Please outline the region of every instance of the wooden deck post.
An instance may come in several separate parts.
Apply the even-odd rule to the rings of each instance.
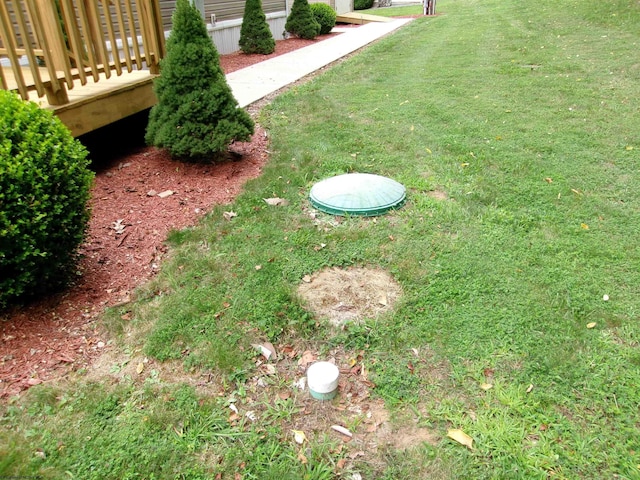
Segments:
[[[50,83],[45,84],[45,90],[48,102],[52,105],[60,105],[68,102],[68,97],[66,87],[60,80],[64,75],[57,72],[65,72],[69,71],[69,61],[66,50],[63,33],[59,21],[59,13],[56,9],[53,0],[34,0],[36,8],[31,11],[31,16],[40,18],[33,24],[40,27],[39,35],[43,37],[40,40],[42,47],[45,52],[45,62],[50,78]],[[68,83],[72,84],[73,78],[67,78]]]

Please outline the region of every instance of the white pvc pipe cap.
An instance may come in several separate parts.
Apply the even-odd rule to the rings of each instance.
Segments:
[[[312,364],[307,370],[307,383],[312,397],[322,400],[327,400],[332,398],[337,394],[339,370],[335,364],[324,361],[320,361]]]

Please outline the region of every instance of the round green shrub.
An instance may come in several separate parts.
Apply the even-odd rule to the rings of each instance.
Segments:
[[[50,293],[65,285],[68,281],[78,258],[78,248],[85,238],[90,213],[88,205],[94,174],[88,168],[87,150],[78,140],[74,139],[65,125],[49,111],[41,108],[33,102],[26,102],[13,93],[0,90],[0,310],[18,301]]]
[[[354,10],[364,10],[372,8],[374,1],[375,0],[354,0]]]
[[[315,19],[320,25],[320,34],[327,34],[331,32],[336,23],[336,13],[333,8],[329,5],[324,3],[312,3],[310,7]]]

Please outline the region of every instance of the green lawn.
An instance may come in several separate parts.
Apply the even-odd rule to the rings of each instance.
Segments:
[[[214,210],[199,226],[171,234],[172,253],[155,282],[139,290],[135,304],[109,312],[104,319],[116,351],[102,376],[87,370],[59,385],[38,386],[1,408],[0,476],[94,479],[284,479],[406,479],[582,479],[640,479],[640,219],[640,136],[639,87],[640,3],[628,1],[439,0],[437,17],[419,19],[303,85],[292,88],[263,110],[258,121],[270,131],[272,157],[260,178],[250,182],[234,203]],[[309,312],[295,291],[303,278],[326,267],[382,267],[395,278],[403,292],[391,312],[337,329]],[[407,205],[383,217],[337,219],[324,214],[310,215],[309,188],[320,179],[347,172],[376,173],[394,178],[407,187]],[[349,387],[332,402],[317,402],[292,384],[302,378],[310,353],[321,359],[335,358]],[[267,361],[253,345],[273,343],[279,359]],[[471,449],[446,435],[455,428],[473,439]],[[337,423],[355,433],[350,442],[330,428]],[[263,201],[271,196],[286,199],[289,205],[271,207]],[[224,211],[238,214],[227,221]]]

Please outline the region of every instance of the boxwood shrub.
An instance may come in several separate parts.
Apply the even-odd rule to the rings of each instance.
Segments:
[[[41,108],[33,102],[25,102],[14,93],[0,90],[0,309],[28,298],[47,294],[65,285],[69,279],[78,258],[78,248],[85,238],[90,212],[88,205],[94,174],[89,170],[88,153],[85,147],[73,137],[65,125],[49,111]]]
[[[326,34],[331,32],[336,23],[336,13],[333,8],[329,5],[324,3],[311,3],[310,7],[315,19],[320,25],[320,34]]]
[[[374,1],[375,0],[354,0],[354,10],[364,10],[372,8]]]

